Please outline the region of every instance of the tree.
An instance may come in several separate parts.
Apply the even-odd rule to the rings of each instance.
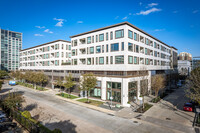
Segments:
[[[63,85],[63,81],[59,78],[56,83],[56,85],[60,86],[60,90]]]
[[[144,103],[146,94],[147,96],[149,92],[148,93],[148,89],[149,83],[152,83],[148,81],[148,72],[146,68],[144,67],[140,69],[142,70],[140,71],[139,72],[140,77],[141,75],[140,80],[140,97],[142,97],[142,107],[144,111],[145,104]]]
[[[4,76],[8,76],[8,73],[6,71],[2,70],[0,70],[0,78],[1,80]]]
[[[66,89],[70,92],[68,93],[71,93],[70,88],[74,86],[75,85],[75,81],[74,83],[72,75],[70,72],[69,75],[65,77],[65,83],[63,85],[65,88]]]
[[[35,83],[40,85],[43,86],[43,84],[47,83],[48,82],[48,78],[47,77],[44,73],[40,72],[37,72],[35,75]]]
[[[11,92],[13,93],[10,93],[9,91],[9,95],[3,100],[3,104],[7,107],[11,109],[13,109],[20,106],[21,104],[24,100],[21,94]]]
[[[80,89],[84,91],[87,91],[87,102],[89,102],[89,98],[88,100],[90,90],[96,86],[97,79],[94,75],[93,73],[85,73],[87,74],[83,74],[82,77],[80,84]]]
[[[156,91],[155,92],[155,96],[157,97],[158,96],[158,92],[165,87],[165,79],[164,75],[160,74],[158,74],[153,76],[152,75],[151,82],[151,86],[152,90]]]
[[[187,88],[186,92],[186,96],[192,100],[193,100],[199,103],[200,105],[200,67],[198,67],[193,70],[192,71],[189,77],[188,77],[186,86]]]

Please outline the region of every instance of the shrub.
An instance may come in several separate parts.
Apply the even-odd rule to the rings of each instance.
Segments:
[[[56,133],[61,133],[63,132],[59,129],[55,129],[51,132]]]
[[[31,118],[31,115],[29,111],[24,111],[20,114],[23,114],[21,115],[27,118]]]
[[[156,103],[160,101],[161,99],[159,96],[157,97],[152,99],[151,102]]]
[[[37,86],[36,89],[42,91],[46,90],[42,87],[38,86]]]

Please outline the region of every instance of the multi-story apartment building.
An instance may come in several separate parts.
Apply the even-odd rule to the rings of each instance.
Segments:
[[[57,68],[53,67],[50,69],[47,67],[35,68],[37,67],[21,67],[22,70],[33,69],[33,70],[42,69],[48,73],[58,76],[58,75],[63,77],[70,72],[74,74],[73,75],[77,80],[81,78],[81,74],[87,73],[91,72],[95,74],[98,80],[97,85],[91,92],[90,90],[90,96],[98,97],[104,100],[111,100],[115,102],[120,103],[124,106],[128,106],[127,102],[136,99],[141,99],[141,91],[145,89],[147,94],[150,89],[151,85],[151,73],[157,74],[157,71],[165,73],[165,71],[172,69],[176,69],[177,65],[177,49],[166,44],[131,24],[127,22],[117,24],[95,30],[83,33],[77,35],[71,36],[71,55],[72,53],[71,61],[71,65],[61,66]],[[83,91],[81,95],[85,95]],[[52,71],[48,71],[52,69]]]
[[[14,70],[18,70],[19,66],[19,51],[21,50],[22,46],[22,33],[20,33],[12,31],[0,29],[0,70],[7,70],[9,71]]]
[[[54,67],[54,69],[64,64],[70,64],[71,52],[71,44],[69,41],[61,40],[57,40],[55,41],[54,41],[43,44],[29,48],[21,50],[20,55],[20,68],[22,69],[24,68],[32,70],[32,68],[37,68],[37,70],[44,70],[44,68],[49,69],[53,67]]]

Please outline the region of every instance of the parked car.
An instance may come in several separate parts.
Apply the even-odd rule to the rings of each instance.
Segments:
[[[16,81],[9,81],[9,85],[14,86],[16,85]]]
[[[12,120],[8,118],[0,118],[0,123],[5,122],[11,122]]]
[[[185,111],[193,112],[194,111],[194,107],[192,103],[185,103],[183,109]]]

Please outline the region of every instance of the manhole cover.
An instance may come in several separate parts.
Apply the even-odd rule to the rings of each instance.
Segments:
[[[134,123],[138,123],[138,121],[133,121]]]
[[[171,120],[171,118],[166,118],[166,120]]]

